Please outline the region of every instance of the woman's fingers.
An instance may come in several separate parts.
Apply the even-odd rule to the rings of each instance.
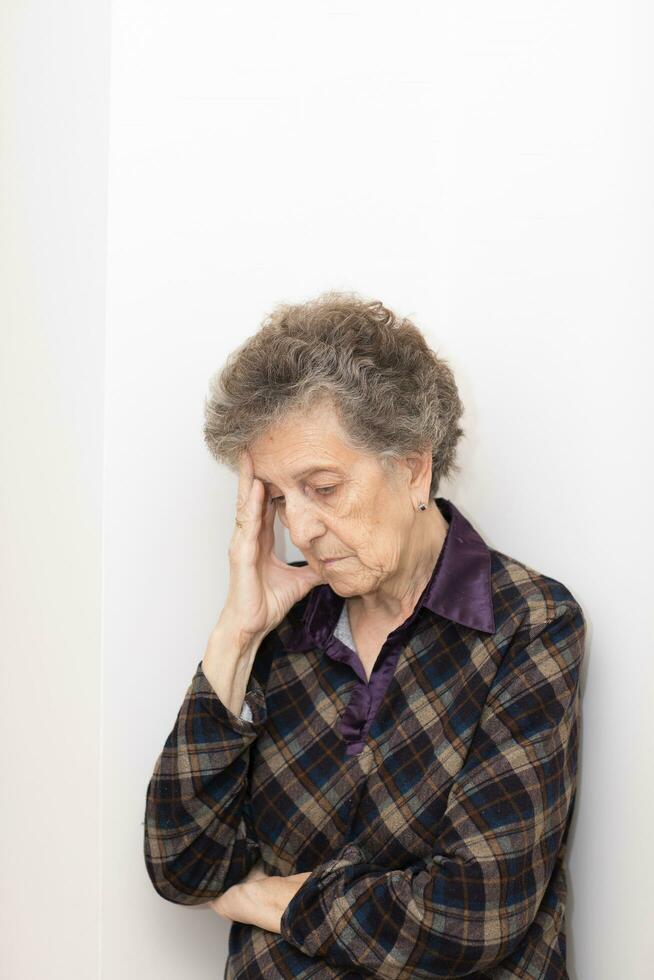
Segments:
[[[237,528],[245,532],[241,542],[250,549],[249,558],[255,559],[257,544],[261,549],[261,554],[268,555],[274,546],[274,508],[270,503],[264,484],[253,473],[253,462],[249,453],[246,449],[240,458],[237,516]]]
[[[250,454],[246,451],[241,454],[239,461],[239,476],[237,490],[237,516],[240,517],[245,513],[251,489],[253,478],[253,466]]]
[[[263,513],[262,517],[261,536],[262,554],[267,557],[274,548],[274,531],[275,507],[271,503],[267,492],[264,492],[263,500],[261,505]]]
[[[255,556],[260,526],[262,503],[262,496],[265,492],[261,481],[254,477],[252,459],[246,450],[240,457],[235,526],[233,542],[238,542],[239,553],[252,560]]]

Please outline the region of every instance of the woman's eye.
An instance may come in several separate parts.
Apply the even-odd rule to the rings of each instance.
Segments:
[[[330,496],[337,487],[331,486],[327,487],[320,487],[314,489],[320,496]],[[281,503],[285,500],[283,496],[271,497],[271,503]]]

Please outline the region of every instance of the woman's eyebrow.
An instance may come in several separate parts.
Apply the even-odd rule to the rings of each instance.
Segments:
[[[304,469],[296,473],[292,476],[292,479],[297,480],[316,472],[328,471],[333,472],[340,472],[339,468],[334,466],[333,464],[328,463],[322,465],[312,466]],[[267,481],[260,477],[256,477],[268,487],[271,481]]]

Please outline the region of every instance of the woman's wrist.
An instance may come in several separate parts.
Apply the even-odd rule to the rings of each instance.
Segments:
[[[267,876],[263,878],[244,881],[238,888],[242,890],[243,908],[245,921],[270,931],[279,932],[281,916],[297,889],[297,883],[295,886],[282,876]]]

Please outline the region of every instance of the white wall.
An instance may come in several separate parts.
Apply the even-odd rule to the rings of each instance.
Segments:
[[[0,597],[2,804],[0,823],[0,900],[1,904],[0,975],[7,980],[71,980],[98,976],[100,877],[100,756],[103,406],[109,60],[109,2],[5,0],[0,5],[0,404]]]
[[[101,385],[102,96],[90,126],[88,84],[104,79],[103,7],[97,5],[81,63],[68,58],[76,89],[52,82],[41,59],[43,19],[23,25],[24,47],[5,36],[21,78],[39,79],[36,100],[15,84],[8,94],[12,185],[41,187],[41,197],[8,196],[12,234],[0,230],[10,264],[10,378],[3,391],[13,419],[6,452],[10,589],[5,590],[11,692],[4,716],[10,732],[28,729],[7,763],[21,800],[8,821],[9,840],[28,839],[28,854],[11,851],[12,882],[3,895],[22,925],[7,947],[11,964],[29,963],[20,976],[58,977],[23,947],[26,934],[40,927],[58,964],[75,949],[66,976],[86,978],[98,927],[101,980],[221,976],[229,928],[213,912],[166,904],[149,884],[141,852],[145,787],[225,597],[236,480],[213,463],[202,443],[202,408],[209,376],[278,301],[305,299],[328,287],[352,288],[411,316],[454,367],[466,408],[461,477],[443,488],[492,545],[565,582],[582,603],[589,621],[579,796],[570,843],[569,964],[572,980],[646,980],[653,955],[649,911],[652,730],[644,718],[651,685],[649,468],[650,360],[652,226],[651,16],[646,2],[499,3],[241,2],[113,0],[112,12],[106,386]],[[57,212],[43,189],[44,155],[60,164],[52,186],[74,188],[72,205]],[[96,754],[102,732],[102,905],[98,916]],[[55,910],[30,908],[36,878],[67,890]],[[44,309],[54,309],[64,281],[67,319],[52,318],[46,338],[34,307],[43,281]],[[64,848],[34,842],[41,815],[35,785]],[[46,371],[63,407],[53,419],[50,405],[34,401]],[[83,168],[78,136],[95,156],[84,174],[62,170],[75,146],[75,167]],[[103,515],[98,506],[102,405],[105,411]],[[98,634],[102,542],[102,645]],[[87,185],[99,189],[91,207],[84,196]],[[30,699],[25,704],[25,663],[30,671]],[[64,226],[68,237],[55,249],[55,233]],[[54,448],[42,451],[45,426]]]

